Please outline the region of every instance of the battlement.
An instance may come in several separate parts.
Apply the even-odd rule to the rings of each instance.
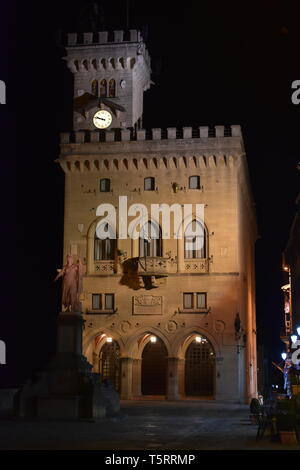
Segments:
[[[239,125],[232,125],[230,126],[213,126],[215,127],[201,126],[196,128],[188,127],[184,127],[180,129],[174,127],[165,129],[158,128],[154,128],[150,130],[142,129],[138,129],[136,133],[128,129],[118,129],[107,131],[101,131],[97,130],[91,131],[83,131],[65,132],[60,134],[60,140],[61,144],[69,144],[74,143],[76,144],[104,142],[114,142],[143,141],[147,140],[154,141],[183,139],[181,140],[198,139],[213,139],[233,137],[242,137],[241,128]]]
[[[131,30],[127,31],[119,30],[113,31],[88,32],[78,33],[67,33],[67,46],[70,47],[74,46],[97,45],[131,43],[139,43],[143,41],[143,39],[140,30]]]

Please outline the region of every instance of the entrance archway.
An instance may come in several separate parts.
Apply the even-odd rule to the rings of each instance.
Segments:
[[[211,344],[208,339],[202,336],[196,336],[187,348],[185,358],[185,394],[188,396],[205,396],[210,397],[214,395],[215,358],[215,353]]]
[[[166,395],[167,385],[167,350],[162,340],[156,337],[154,342],[149,341],[145,346],[142,355],[141,391],[143,395]]]
[[[99,371],[101,375],[101,381],[109,380],[114,386],[117,391],[120,392],[121,380],[121,372],[120,351],[119,344],[115,341],[110,342],[106,342],[102,347],[100,351],[99,360]]]

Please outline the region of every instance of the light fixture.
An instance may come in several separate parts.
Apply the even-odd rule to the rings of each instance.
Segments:
[[[298,327],[297,328],[297,333],[300,337],[300,326]]]
[[[106,340],[107,343],[111,343],[113,341],[112,337],[107,337]]]
[[[201,336],[197,336],[196,335],[195,340],[197,343],[201,343]]]
[[[293,344],[297,342],[297,335],[291,335],[291,340]]]
[[[156,343],[157,339],[156,336],[152,336],[154,335],[150,336],[150,342],[152,343]]]
[[[284,271],[289,271],[289,267],[288,266],[284,266],[283,270],[284,268]]]
[[[287,356],[287,353],[283,352],[282,354],[281,352],[281,356],[283,360],[286,360]]]

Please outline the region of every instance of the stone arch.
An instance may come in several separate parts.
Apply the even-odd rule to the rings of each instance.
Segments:
[[[107,337],[110,337],[119,344],[121,355],[125,355],[125,347],[124,342],[121,335],[117,331],[105,326],[103,327],[93,328],[90,333],[86,334],[83,339],[83,354],[89,359],[90,353],[86,354],[89,349],[93,353],[98,354],[101,348],[105,342]],[[99,337],[99,339],[96,344],[95,340]]]
[[[173,339],[171,355],[178,361],[178,367],[176,371],[176,376],[178,376],[177,388],[176,392],[181,396],[194,395],[200,396],[207,395],[211,397],[215,397],[217,384],[216,377],[217,366],[216,357],[220,355],[220,346],[212,335],[208,331],[196,325],[184,330],[184,333],[180,333]],[[197,360],[197,348],[195,343],[196,350],[194,354],[188,348],[193,346],[196,336],[200,336],[206,339],[208,343],[207,347],[211,349],[214,353],[213,362],[208,366],[207,362],[203,363],[205,369],[202,369],[201,362],[201,355]],[[197,385],[195,394],[195,387],[192,393],[190,388],[191,382],[195,384],[195,380]],[[207,393],[203,391],[203,383],[205,384],[206,391],[208,386],[209,392]],[[195,376],[193,372],[191,375],[191,369],[200,374]],[[193,359],[193,355],[195,357],[196,363]],[[203,370],[204,376],[200,373]],[[206,347],[203,345],[205,351]],[[192,353],[192,356],[188,354]],[[196,358],[194,355],[196,353]]]
[[[188,347],[193,340],[196,335],[200,335],[206,337],[211,344],[217,356],[219,356],[221,352],[220,351],[220,346],[217,342],[213,335],[208,331],[196,325],[188,327],[190,328],[185,328],[183,333],[179,331],[174,338],[171,349],[170,354],[175,357],[182,359],[184,359],[186,351]]]
[[[151,335],[157,336],[164,344],[166,348],[169,356],[171,350],[171,346],[168,338],[158,327],[149,326],[145,327],[140,327],[134,335],[130,336],[127,341],[125,345],[128,355],[129,356],[136,359],[141,359],[143,350],[145,346],[150,340]]]

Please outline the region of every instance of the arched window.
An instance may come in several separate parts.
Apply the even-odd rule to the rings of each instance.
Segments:
[[[107,234],[107,238],[103,239],[98,238],[97,233],[95,233],[94,244],[94,261],[110,260],[115,260],[116,244],[116,240],[113,236],[113,231],[110,226],[106,222],[104,229]]]
[[[109,95],[107,96],[111,97],[115,97],[116,86],[115,81],[114,79],[110,79],[109,82]]]
[[[107,81],[104,79],[102,79],[100,83],[100,96],[102,97],[106,97],[107,93]]]
[[[154,191],[155,189],[155,178],[153,177],[148,177],[144,179],[144,190],[147,191]]]
[[[93,80],[92,82],[91,91],[93,95],[98,96],[98,82],[97,80]]]
[[[148,256],[153,257],[158,257],[162,256],[161,229],[158,224],[152,221],[148,221],[141,229],[140,233],[139,244],[139,256],[142,257]]]
[[[196,175],[198,176],[190,176],[189,179],[189,189],[200,189],[200,176]]]
[[[106,178],[102,179],[100,179],[100,192],[109,192],[110,190],[110,179]]]
[[[184,238],[184,258],[189,259],[206,258],[206,238],[205,229],[203,225],[199,221],[193,220],[186,228]]]

